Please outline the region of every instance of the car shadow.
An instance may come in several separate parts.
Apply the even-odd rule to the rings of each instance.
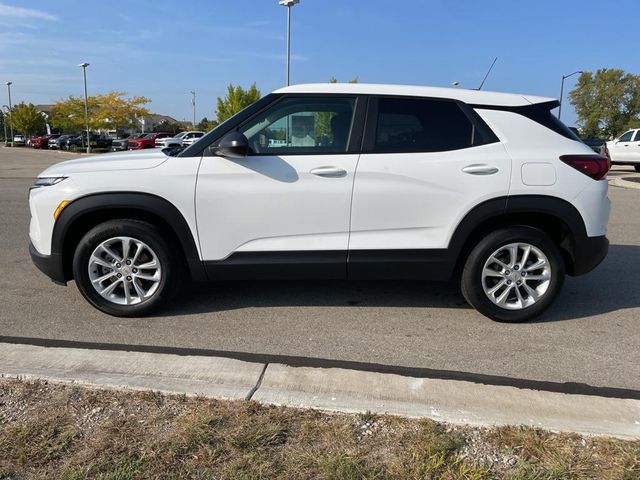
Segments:
[[[319,307],[438,308],[471,309],[462,296],[456,282],[386,281],[263,281],[211,282],[191,285],[187,292],[179,296],[179,300],[162,312],[162,316],[175,316],[251,308],[286,307]],[[628,245],[611,245],[607,258],[592,273],[576,278],[568,277],[562,292],[554,305],[534,322],[553,322],[577,319],[640,306],[640,290],[636,282],[640,277],[637,272],[640,267],[640,246]]]

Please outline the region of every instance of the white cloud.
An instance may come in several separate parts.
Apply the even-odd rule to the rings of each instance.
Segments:
[[[0,17],[25,18],[46,20],[53,21],[57,21],[58,17],[54,15],[41,10],[32,9],[13,6],[0,3]]]

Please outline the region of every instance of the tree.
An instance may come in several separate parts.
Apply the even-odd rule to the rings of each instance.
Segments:
[[[95,101],[98,107],[96,111],[91,111],[92,122],[95,128],[99,129],[120,130],[125,130],[137,127],[136,118],[145,117],[149,115],[149,111],[143,106],[150,102],[150,99],[141,96],[137,96],[130,98],[126,98],[127,92],[110,91],[109,93],[95,96]]]
[[[80,97],[75,97],[71,96],[64,100],[60,100],[53,105],[50,122],[53,127],[67,133],[80,132],[86,128],[85,123],[85,118],[84,99]],[[96,128],[92,123],[92,118],[91,113],[97,109],[97,103],[94,97],[88,97],[89,119],[89,128]]]
[[[175,134],[179,133],[185,130],[182,124],[178,122],[168,120],[164,120],[153,126],[153,132],[166,132],[170,133]]]
[[[227,93],[224,98],[220,97],[217,98],[217,113],[216,123],[221,123],[246,107],[250,105],[259,99],[261,95],[254,82],[246,91],[240,86],[234,86],[230,83],[227,88]]]
[[[581,132],[585,137],[612,137],[622,132],[630,126],[640,124],[640,76],[624,72],[620,69],[599,69],[595,73],[585,72],[581,74],[575,87],[569,94],[570,101],[576,111]]]
[[[206,117],[204,117],[196,126],[196,130],[208,132],[217,126],[218,122],[214,120],[210,120]]]
[[[5,124],[5,115],[4,111],[0,109],[0,135],[2,135],[3,142],[5,142],[8,140],[5,137],[5,125],[8,129],[8,125]],[[10,136],[9,135],[8,130],[7,132],[6,137]]]
[[[126,92],[111,91],[111,92],[88,97],[87,101],[89,114],[89,128],[95,130],[101,129],[108,130],[123,130],[137,127],[136,118],[148,116],[150,112],[143,106],[150,102],[149,98],[138,96],[126,99]],[[56,102],[52,108],[51,125],[65,132],[75,132],[85,130],[85,121],[84,98],[71,96],[66,99]]]
[[[43,132],[45,128],[45,119],[41,112],[38,111],[32,103],[26,104],[23,102],[14,106],[7,116],[7,123],[12,126],[14,130],[23,133],[28,137],[34,134]]]
[[[315,119],[314,124],[315,128],[314,129],[315,138],[322,142],[330,142],[332,139],[331,118],[336,114],[332,112],[315,112],[314,115]],[[333,77],[329,79],[329,83],[338,83],[337,78]],[[356,77],[348,81],[348,83],[358,83],[358,78]]]

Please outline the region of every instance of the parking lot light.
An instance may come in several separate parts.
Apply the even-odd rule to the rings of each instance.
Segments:
[[[87,84],[86,69],[90,64],[86,62],[77,65],[83,69],[84,89],[84,95],[85,117],[86,127],[87,143],[86,152],[89,153],[91,152],[90,143],[89,120],[88,115],[88,103],[87,88]]]
[[[290,86],[290,68],[291,50],[290,46],[291,32],[291,7],[299,3],[299,0],[279,0],[279,4],[287,7],[287,31],[286,54],[286,86]]]
[[[561,115],[563,97],[564,83],[565,79],[575,75],[577,74],[581,74],[584,72],[582,71],[577,71],[567,75],[562,75],[561,86],[560,94],[558,116],[559,121],[561,117]]]
[[[10,114],[12,109],[11,90],[12,81],[7,81],[6,83],[8,90],[8,100],[9,106],[8,104],[9,111],[8,113]],[[10,123],[10,128],[11,141],[10,143],[12,148],[14,145],[14,131],[13,126],[11,121]]]

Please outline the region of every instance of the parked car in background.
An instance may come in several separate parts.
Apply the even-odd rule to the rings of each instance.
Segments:
[[[31,138],[31,144],[32,148],[39,149],[45,149],[49,147],[49,142],[61,136],[58,134],[50,134],[48,135],[39,136]]]
[[[173,135],[167,132],[153,132],[145,135],[141,138],[136,139],[132,139],[128,141],[128,150],[136,150],[150,148],[154,148],[156,139],[172,137]]]
[[[182,142],[183,146],[187,147],[188,146],[192,145],[194,143],[203,136],[204,136],[205,132],[199,131],[190,131],[183,137]]]
[[[614,140],[607,142],[603,145],[601,153],[609,158],[612,164],[627,165],[632,165],[638,173],[640,171],[640,128],[638,129],[632,129],[627,131]]]
[[[147,134],[143,133],[139,133],[135,134],[121,137],[122,138],[117,138],[112,141],[111,148],[112,151],[124,151],[128,149],[128,141],[141,138]]]
[[[112,139],[101,134],[91,133],[89,136],[89,143],[90,147],[95,148],[110,148],[112,143]],[[66,149],[73,151],[82,148],[86,148],[87,144],[87,135],[84,131],[82,134],[72,137],[68,139],[66,145]]]
[[[48,141],[48,145],[49,149],[60,150],[66,149],[68,140],[76,135],[67,134],[63,134],[56,138]]]
[[[203,136],[206,132],[198,131],[186,131],[178,134],[173,137],[162,138],[156,139],[155,146],[160,148],[188,146],[195,142],[195,141]]]
[[[23,135],[17,134],[19,135],[14,135],[13,140],[13,145],[16,146],[24,146],[26,143],[26,139],[24,135]]]
[[[155,146],[159,148],[176,147],[181,147],[183,137],[189,132],[181,132],[169,137],[157,138],[155,141]]]

